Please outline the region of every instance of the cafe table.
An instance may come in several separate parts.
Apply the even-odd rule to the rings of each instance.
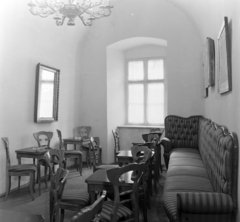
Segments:
[[[79,150],[82,151],[86,151],[86,156],[87,160],[90,154],[89,153],[89,149],[88,144],[90,143],[90,139],[89,138],[87,139],[80,137],[69,137],[71,138],[67,138],[63,139],[63,142],[65,150],[67,150],[67,145],[70,144],[74,145],[74,150],[76,150],[76,146],[78,145],[80,146]],[[100,153],[99,157],[100,155],[100,164],[102,161],[101,162],[102,154],[102,150],[100,147],[99,151]]]
[[[112,183],[108,180],[107,173],[107,169],[100,169],[96,171],[84,181],[86,182],[88,187],[88,191],[90,195],[90,203],[93,204],[96,198],[95,191],[100,192],[104,190],[105,190],[110,193],[114,193],[114,189]],[[122,180],[124,181],[121,186],[121,192],[128,191],[126,190],[131,190],[134,182],[131,179],[132,174],[133,170],[122,175]]]
[[[41,190],[40,173],[40,166],[39,161],[40,159],[44,159],[44,155],[50,148],[46,146],[42,146],[44,147],[31,147],[20,149],[15,151],[18,160],[18,164],[21,164],[21,158],[28,158],[37,159],[37,179],[39,187],[39,195],[41,195]]]
[[[44,219],[42,215],[31,214],[18,212],[6,210],[0,209],[0,221],[3,222],[44,222]]]

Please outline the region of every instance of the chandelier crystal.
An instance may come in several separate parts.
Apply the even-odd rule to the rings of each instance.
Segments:
[[[75,24],[75,18],[78,17],[80,18],[85,26],[91,26],[93,20],[109,16],[111,13],[111,8],[113,8],[109,0],[82,0],[82,4],[77,3],[76,0],[69,0],[68,4],[63,3],[62,1],[56,0],[31,0],[28,6],[30,6],[30,11],[33,15],[37,15],[44,18],[50,15],[53,15],[53,17],[56,21],[56,24],[59,26],[63,25],[65,19],[68,18],[67,25],[74,26]]]

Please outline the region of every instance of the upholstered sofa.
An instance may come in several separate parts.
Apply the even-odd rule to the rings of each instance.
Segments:
[[[165,136],[161,141],[164,148],[164,157],[167,168],[166,179],[164,187],[163,200],[163,206],[168,217],[171,222],[189,221],[190,222],[231,222],[235,221],[235,216],[237,205],[237,180],[238,156],[237,137],[235,133],[229,132],[227,128],[219,125],[201,116],[193,116],[186,118],[171,115],[165,118]]]

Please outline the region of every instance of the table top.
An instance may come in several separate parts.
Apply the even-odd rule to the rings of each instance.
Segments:
[[[96,171],[91,175],[84,181],[88,184],[95,185],[112,185],[110,181],[108,180],[107,173],[107,169],[100,169]],[[122,186],[132,186],[133,184],[133,180],[132,182],[131,178],[133,171],[131,171],[122,175],[122,180],[126,182],[124,182],[123,181]]]
[[[64,138],[63,141],[79,142],[90,142],[90,139],[89,138],[85,139],[87,138],[77,137],[71,137],[67,138]]]
[[[15,151],[18,155],[18,153],[20,154],[22,153],[27,154],[31,154],[40,155],[44,154],[50,149],[52,148],[46,146],[38,147],[34,146],[36,147],[31,147],[20,149]]]
[[[131,150],[120,150],[118,154],[117,153],[117,157],[132,157],[132,153]]]
[[[32,214],[23,213],[12,211],[0,209],[0,221],[9,222],[44,222],[44,219],[42,215],[38,215]]]

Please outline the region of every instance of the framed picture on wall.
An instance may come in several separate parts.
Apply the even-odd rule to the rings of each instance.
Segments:
[[[217,40],[218,42],[218,91],[220,94],[225,93],[232,90],[231,71],[231,64],[230,45],[230,40],[228,24],[228,18],[224,16],[224,22],[222,26]]]

